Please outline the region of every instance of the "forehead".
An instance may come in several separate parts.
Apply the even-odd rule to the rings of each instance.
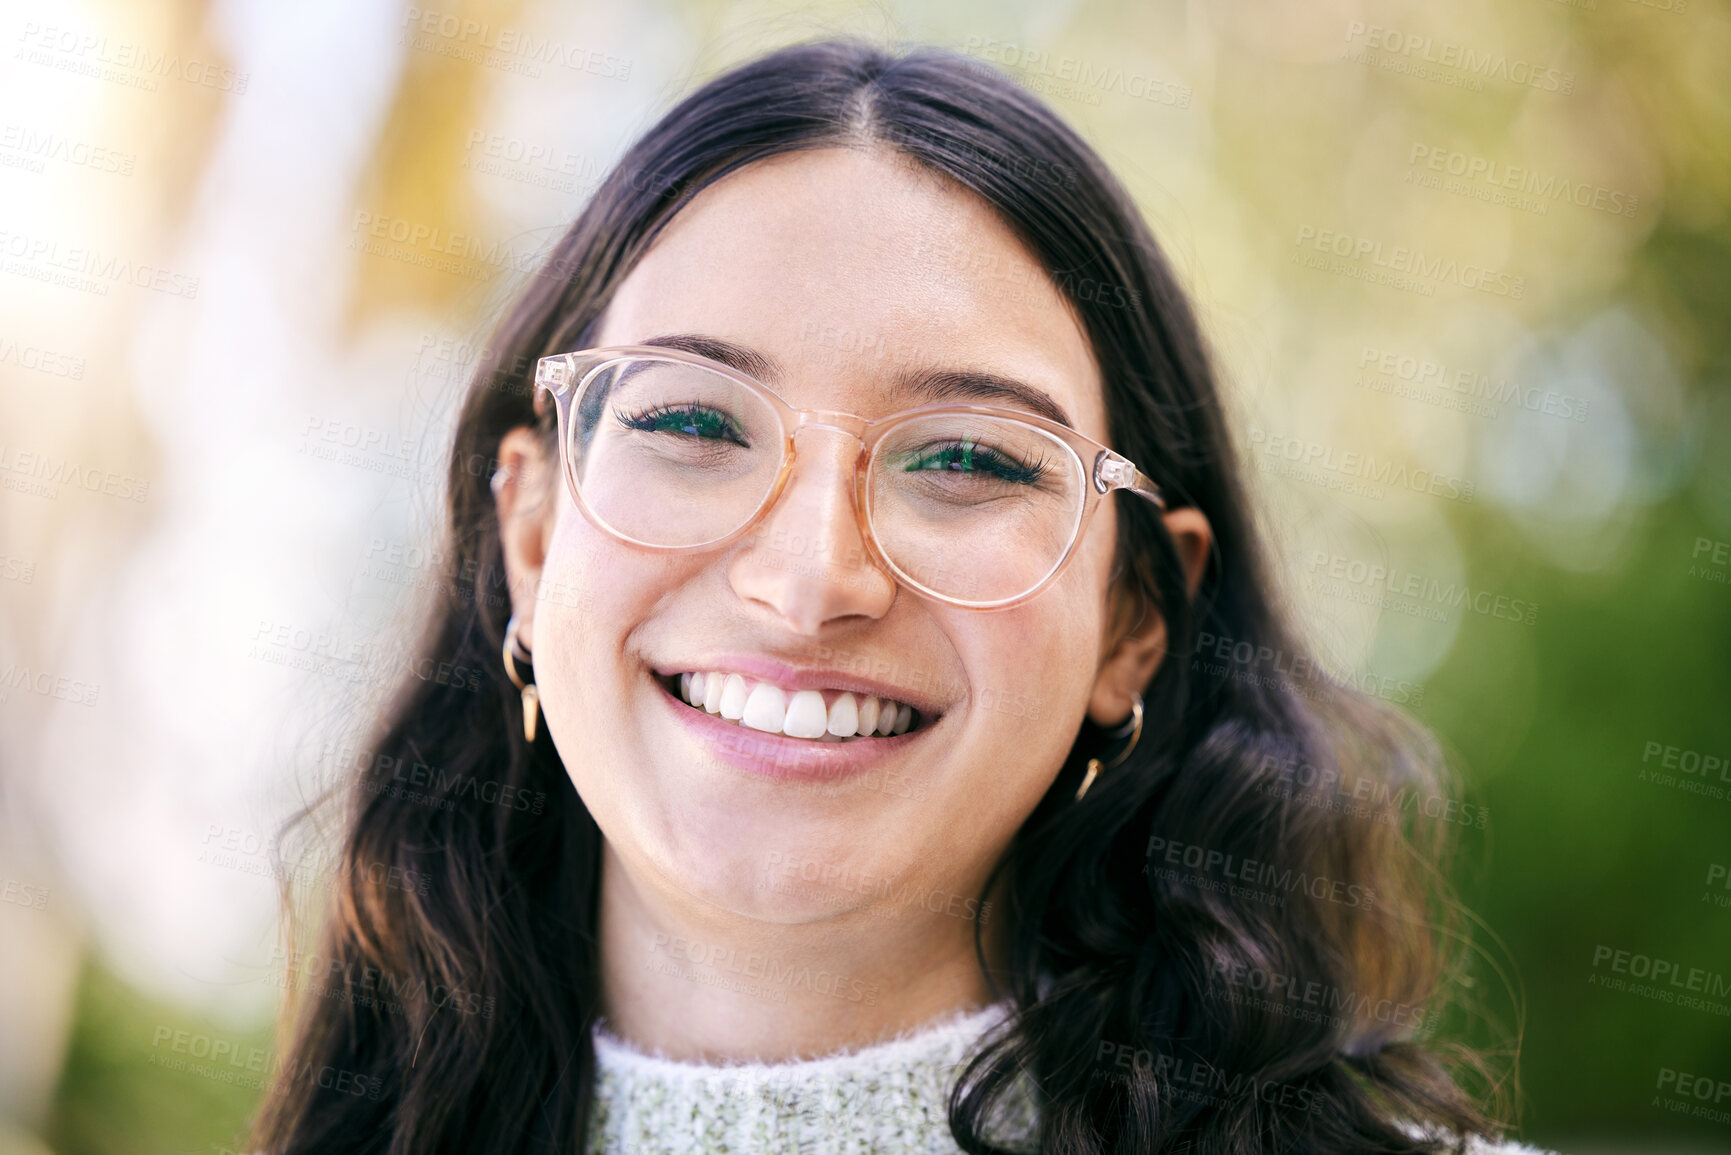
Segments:
[[[883,150],[829,148],[796,152],[753,163],[704,190],[674,218],[618,289],[596,344],[628,344],[671,332],[716,337],[766,353],[785,369],[785,380],[767,382],[796,406],[845,409],[870,418],[918,402],[895,396],[889,383],[902,370],[967,370],[1012,378],[1048,393],[1082,433],[1104,440],[1104,414],[1098,369],[1077,319],[1034,256],[984,201],[952,182]]]

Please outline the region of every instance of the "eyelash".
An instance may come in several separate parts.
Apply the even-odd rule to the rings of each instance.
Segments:
[[[678,427],[679,431],[686,432],[705,440],[727,440],[744,447],[750,447],[730,418],[716,410],[690,404],[680,405],[659,405],[629,413],[615,411],[615,416],[624,427],[643,432],[659,432],[658,425],[666,419],[682,419],[685,423]],[[702,437],[704,419],[718,420],[723,427],[717,437]]]
[[[907,471],[918,471],[922,463],[933,458],[958,452],[962,453],[965,463],[971,467],[977,463],[993,470],[1000,480],[1016,484],[1037,484],[1047,476],[1049,469],[1043,457],[1029,464],[1024,464],[999,451],[963,440],[957,440],[923,451],[918,463]]]

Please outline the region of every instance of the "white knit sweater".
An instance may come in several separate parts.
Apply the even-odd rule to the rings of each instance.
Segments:
[[[777,1064],[710,1065],[678,1061],[637,1051],[599,1025],[594,1033],[598,1075],[587,1152],[598,1155],[957,1155],[947,1120],[947,1098],[956,1077],[985,1035],[1009,1015],[1010,1004],[1000,1003],[977,1012],[947,1017],[887,1042],[818,1059]],[[1005,1147],[1035,1151],[1036,1124],[1031,1094],[1012,1101],[993,1122],[990,1133]],[[1516,1143],[1487,1144],[1475,1139],[1467,1146],[1467,1155],[1551,1155]]]
[[[819,1059],[777,1064],[704,1065],[638,1053],[601,1026],[594,1031],[598,1073],[588,1150],[593,1155],[726,1153],[730,1155],[953,1155],[958,1151],[947,1124],[948,1094],[965,1061],[990,1029],[1007,1017],[1009,1004],[1003,1002],[974,1013],[950,1016],[880,1044]],[[1005,1144],[1031,1151],[1035,1125],[1028,1099],[998,1119],[993,1135]]]

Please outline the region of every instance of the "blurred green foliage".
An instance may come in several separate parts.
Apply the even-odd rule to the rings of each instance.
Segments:
[[[260,1098],[271,1047],[270,1031],[236,1032],[188,1010],[145,998],[92,958],[85,966],[80,982],[75,1028],[45,1138],[58,1155],[235,1155]]]

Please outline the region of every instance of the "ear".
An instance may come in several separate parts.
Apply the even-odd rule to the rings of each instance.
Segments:
[[[538,436],[527,427],[516,427],[503,436],[497,454],[499,465],[491,480],[500,532],[503,558],[513,614],[518,618],[518,637],[524,647],[532,649],[532,625],[537,591],[554,525],[556,487],[548,483],[553,473]]]
[[[1103,657],[1086,713],[1096,724],[1107,728],[1121,726],[1131,716],[1133,699],[1153,677],[1168,650],[1165,618],[1141,595],[1113,595],[1114,619],[1103,643]],[[1206,516],[1196,508],[1182,508],[1163,514],[1166,527],[1175,544],[1190,596],[1194,598],[1204,573],[1212,541],[1212,531]]]

